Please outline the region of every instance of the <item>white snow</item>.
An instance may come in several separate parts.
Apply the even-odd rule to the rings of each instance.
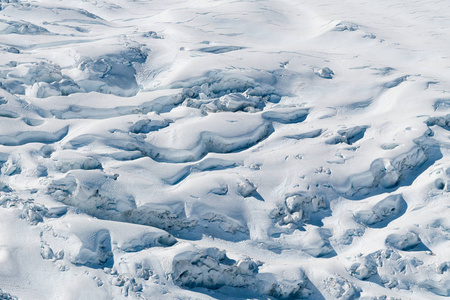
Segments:
[[[245,1],[219,0],[174,1],[109,0],[0,0],[0,299],[444,299],[450,297],[450,158],[450,56],[450,7],[446,1],[276,0]]]

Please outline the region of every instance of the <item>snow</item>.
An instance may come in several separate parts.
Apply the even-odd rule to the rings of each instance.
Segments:
[[[333,0],[189,1],[73,0],[0,0],[0,261],[0,299],[444,299],[450,297],[449,141],[450,119],[450,80],[448,50],[450,43],[450,9],[445,1],[428,0],[419,2],[389,1]]]

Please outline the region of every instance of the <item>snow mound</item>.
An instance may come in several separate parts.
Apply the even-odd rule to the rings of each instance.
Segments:
[[[377,203],[369,210],[358,211],[355,215],[355,220],[370,227],[381,228],[386,226],[393,220],[397,218],[403,214],[406,210],[407,205],[405,201],[401,195],[391,195]]]
[[[284,276],[279,278],[278,270],[273,270],[265,267],[264,271],[260,270],[261,263],[246,258],[236,261],[227,257],[225,252],[214,248],[209,248],[195,251],[186,251],[175,256],[173,260],[173,274],[174,280],[180,284],[191,288],[200,287],[204,287],[210,289],[219,289],[225,286],[230,287],[243,289],[260,294],[264,294],[279,299],[303,298],[309,296],[310,292],[306,287],[307,283],[307,279],[301,270],[290,269],[284,270]]]

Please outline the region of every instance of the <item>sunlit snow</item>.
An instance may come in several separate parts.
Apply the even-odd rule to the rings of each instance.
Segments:
[[[450,1],[274,0],[243,1],[221,0],[169,1],[161,0],[0,0],[0,299],[414,299],[442,299],[450,297]]]

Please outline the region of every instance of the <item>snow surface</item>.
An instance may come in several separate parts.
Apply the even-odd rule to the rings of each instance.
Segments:
[[[450,297],[450,133],[450,5],[449,1],[273,0],[243,1],[221,0],[171,1],[155,0],[0,0],[0,299],[442,299]]]

